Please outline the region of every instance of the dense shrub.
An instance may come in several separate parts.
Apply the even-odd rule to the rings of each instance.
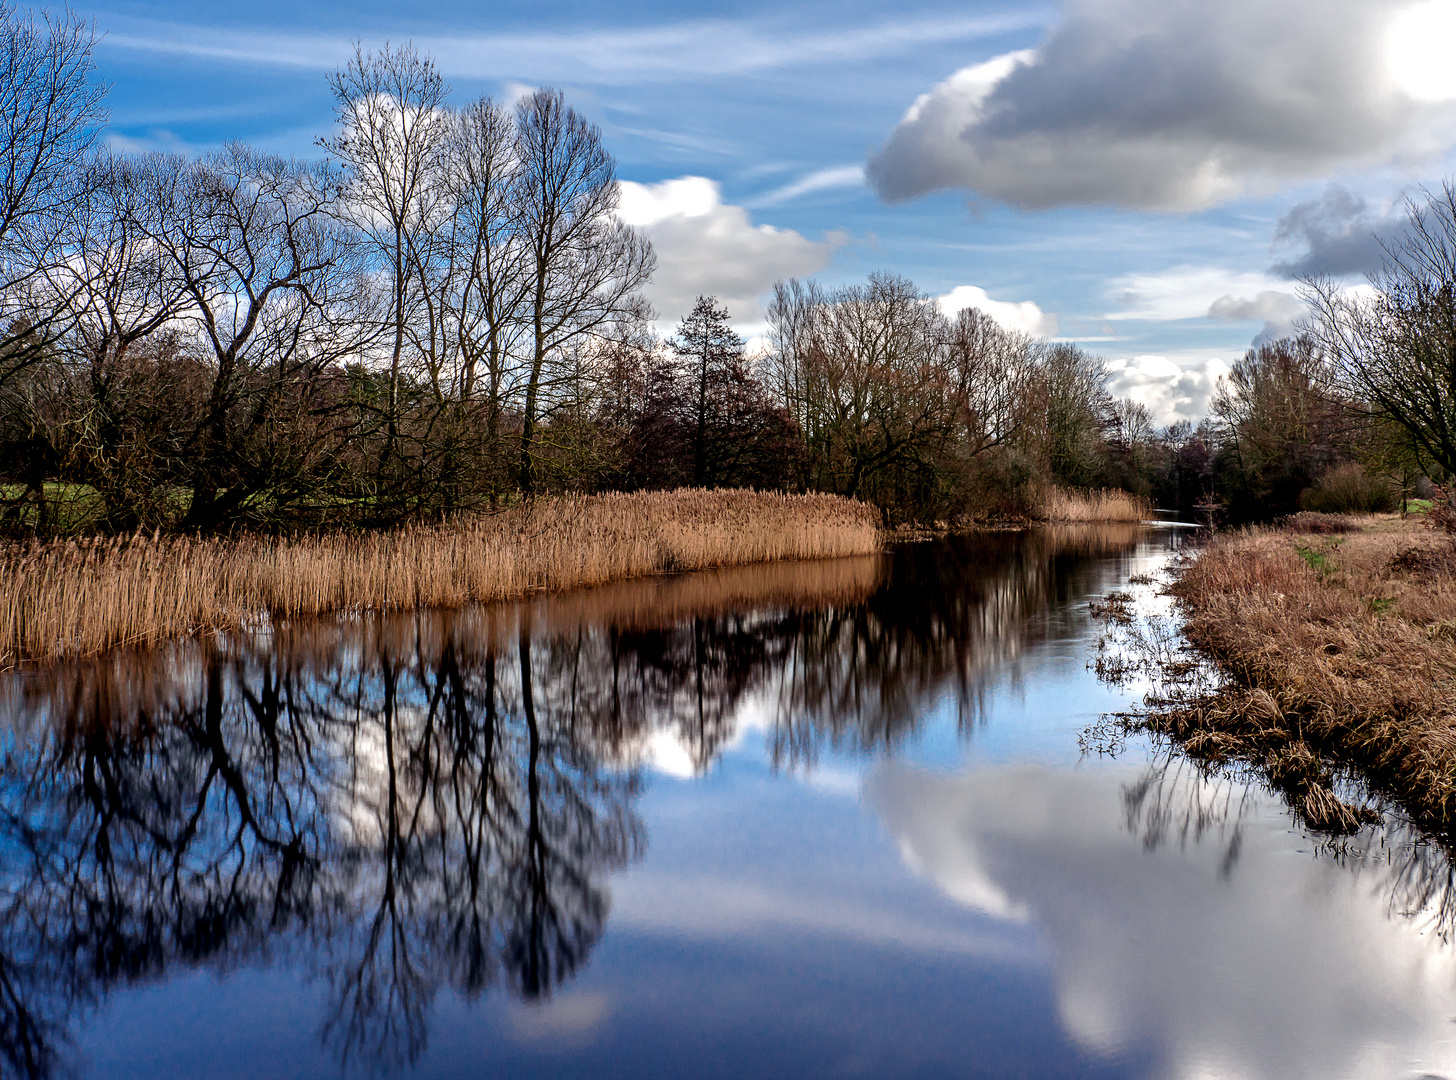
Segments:
[[[1398,500],[1389,483],[1383,479],[1371,476],[1360,464],[1350,463],[1327,471],[1315,485],[1307,489],[1299,499],[1302,509],[1323,513],[1367,513],[1388,512],[1396,509]]]

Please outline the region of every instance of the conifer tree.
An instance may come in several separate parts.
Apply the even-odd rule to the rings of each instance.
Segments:
[[[678,326],[673,346],[683,370],[690,393],[690,419],[693,454],[693,482],[695,486],[706,486],[721,478],[721,447],[732,426],[734,389],[749,379],[746,365],[744,340],[730,327],[728,309],[719,305],[713,296],[700,296],[692,310]]]

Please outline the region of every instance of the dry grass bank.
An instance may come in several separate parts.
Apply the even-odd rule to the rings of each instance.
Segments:
[[[277,619],[347,610],[453,606],[668,572],[782,560],[864,555],[882,543],[875,509],[834,496],[691,490],[552,499],[464,522],[375,533],[314,536],[293,540],[259,537],[229,540],[170,538],[18,545],[0,548],[0,665],[92,653],[121,644],[151,644],[187,634],[245,626],[267,616]]]
[[[1151,509],[1146,500],[1124,491],[1110,489],[1098,490],[1075,490],[1051,486],[1038,500],[1036,516],[1039,520],[1055,523],[1117,523],[1146,521],[1151,515]]]
[[[1220,537],[1182,570],[1173,589],[1184,611],[1188,639],[1214,656],[1232,679],[1221,691],[1167,708],[1156,721],[1193,753],[1209,758],[1236,757],[1256,763],[1313,826],[1347,832],[1369,815],[1337,801],[1330,792],[1330,766],[1356,766],[1425,825],[1449,833],[1456,824],[1456,542],[1415,522],[1388,517],[1339,523],[1297,519],[1284,529],[1261,529]],[[1360,531],[1337,531],[1354,524]]]

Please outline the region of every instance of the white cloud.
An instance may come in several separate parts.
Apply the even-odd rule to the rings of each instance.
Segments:
[[[1298,322],[1308,314],[1306,304],[1287,292],[1265,289],[1251,298],[1228,294],[1214,301],[1209,310],[1210,317],[1231,321],[1256,321],[1265,325],[1255,340],[1255,344],[1288,336],[1297,332]]]
[[[754,201],[753,206],[773,206],[818,191],[864,186],[865,177],[863,165],[850,165],[822,169],[782,186]]]
[[[1133,320],[1158,321],[1210,318],[1233,322],[1259,322],[1264,324],[1254,343],[1275,339],[1296,332],[1296,323],[1308,313],[1305,305],[1290,289],[1290,283],[1259,272],[1234,272],[1215,267],[1180,266],[1158,274],[1128,274],[1114,280],[1109,287],[1109,297],[1122,308],[1104,316],[1111,321]]]
[[[1183,265],[1158,273],[1132,273],[1114,279],[1108,288],[1109,297],[1120,309],[1105,316],[1110,320],[1142,320],[1161,321],[1208,317],[1213,305],[1223,297],[1255,295],[1268,290],[1288,289],[1289,283],[1258,272],[1236,272],[1220,268]]]
[[[1151,1059],[1169,1080],[1235,1077],[1245,1080],[1361,1080],[1448,1072],[1456,1058],[1456,959],[1422,918],[1404,918],[1402,899],[1392,896],[1397,870],[1371,859],[1364,869],[1295,853],[1286,812],[1257,795],[1170,773],[1145,792],[1150,806],[1128,801],[1142,777],[1139,769],[1061,771],[1014,766],[949,777],[888,765],[867,783],[866,800],[877,809],[912,867],[956,900],[987,914],[1029,919],[1052,956],[1058,1012],[1067,1032],[1091,1053]],[[1219,825],[1217,807],[1243,818]],[[1160,821],[1171,835],[1151,844]],[[1180,835],[1178,821],[1199,821]]]
[[[1106,204],[1148,209],[1196,209],[1286,181],[1320,174],[1335,166],[1372,165],[1432,157],[1456,139],[1456,83],[1442,26],[1453,27],[1451,0],[1419,5],[1398,0],[1066,0],[1066,18],[1035,51],[1009,54],[958,72],[914,103],[868,166],[869,180],[884,199],[900,200],[943,188],[963,187],[1021,207]]]
[[[1165,425],[1181,420],[1197,421],[1206,416],[1219,379],[1228,374],[1229,366],[1221,357],[1194,354],[1176,357],[1165,355],[1143,355],[1105,360],[1111,378],[1108,389],[1116,396],[1130,398],[1146,406],[1158,422]]]
[[[163,128],[152,128],[143,135],[129,136],[117,131],[106,132],[105,143],[114,152],[126,154],[148,154],[152,153],[177,154],[189,157],[194,156],[196,150],[192,145],[181,139],[171,131]]]
[[[504,102],[513,105],[530,96],[539,88],[528,83],[513,81],[506,81],[501,87],[501,97]]]
[[[690,310],[698,295],[715,295],[740,326],[761,323],[766,313],[761,299],[781,278],[811,275],[827,266],[835,249],[848,240],[843,233],[830,233],[816,242],[793,230],[753,224],[745,207],[722,203],[719,183],[703,177],[688,176],[647,185],[621,181],[619,215],[624,222],[641,228],[652,239],[659,265],[645,294],[658,311],[661,322],[670,328]]]
[[[1036,303],[1030,301],[1014,302],[993,300],[979,287],[966,285],[957,287],[935,300],[943,312],[952,317],[963,309],[974,308],[988,315],[1004,328],[1025,333],[1033,337],[1050,338],[1057,336],[1059,327],[1057,315],[1044,312]]]

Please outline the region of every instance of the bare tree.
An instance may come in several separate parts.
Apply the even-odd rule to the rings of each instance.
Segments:
[[[487,485],[494,493],[502,480],[495,466],[502,457],[502,424],[530,327],[524,307],[531,282],[526,248],[517,229],[514,196],[518,170],[512,112],[485,97],[459,112],[446,159],[445,183],[449,184],[451,212],[443,232],[447,237],[441,295],[454,339],[453,391],[463,426],[477,426],[483,421],[483,445],[479,446],[480,463],[488,470]]]
[[[1110,377],[1102,360],[1074,345],[1063,343],[1041,349],[1029,404],[1033,418],[1025,443],[1033,448],[1055,482],[1083,487],[1098,479],[1105,438],[1113,420],[1113,400],[1106,387]]]
[[[1401,237],[1386,243],[1383,269],[1370,276],[1371,294],[1346,291],[1330,279],[1306,279],[1303,292],[1314,313],[1310,328],[1331,359],[1340,388],[1369,412],[1402,429],[1422,467],[1456,475],[1456,183],[1447,180],[1438,192],[1425,192],[1424,203],[1413,199],[1407,203],[1407,226]]]
[[[85,170],[78,170],[105,115],[101,107],[104,87],[92,82],[94,31],[88,23],[70,13],[21,16],[10,4],[0,4],[0,313],[7,325],[0,333],[0,383],[43,356],[47,344],[65,325],[57,320],[71,308],[47,309],[30,287],[35,272],[55,257],[56,214],[72,206],[84,191]]]
[[[618,197],[614,162],[601,143],[600,131],[568,105],[559,91],[540,89],[518,104],[516,116],[516,150],[519,172],[514,194],[519,235],[526,254],[529,283],[525,310],[530,322],[518,470],[520,489],[528,495],[535,491],[537,443],[543,411],[543,393],[551,388],[550,362],[565,356],[576,339],[607,334],[615,324],[640,320],[646,307],[637,292],[650,277],[656,261],[648,240],[615,217]]]
[[[154,384],[148,358],[137,358],[148,341],[166,333],[190,302],[185,288],[167,270],[162,251],[153,241],[156,209],[184,167],[180,159],[165,157],[132,158],[103,154],[84,164],[83,196],[55,212],[52,239],[58,256],[40,265],[30,287],[37,302],[58,313],[68,332],[46,349],[58,362],[49,379],[32,387],[27,399],[6,402],[26,415],[60,462],[98,490],[104,505],[104,520],[113,527],[129,527],[153,514],[157,480],[179,464],[183,450],[174,437],[189,421],[182,386]],[[31,477],[34,497],[43,502],[44,489],[38,477]],[[143,423],[152,433],[139,438],[137,423]],[[144,422],[142,414],[153,414],[156,423]],[[175,340],[165,346],[175,354]],[[153,348],[150,361],[161,357]]]
[[[1331,367],[1317,341],[1308,335],[1267,343],[1247,352],[1220,382],[1211,406],[1222,427],[1222,444],[1233,467],[1226,491],[1238,514],[1287,512],[1297,508],[1301,492],[1344,458],[1350,425],[1347,407],[1335,387]]]
[[[290,161],[235,145],[178,171],[176,183],[159,187],[159,204],[150,217],[151,241],[165,257],[165,271],[190,301],[187,313],[210,360],[207,398],[196,429],[191,502],[185,524],[211,530],[235,517],[264,492],[275,509],[310,493],[308,472],[328,433],[317,421],[339,402],[319,381],[327,370],[362,355],[373,335],[364,269],[355,240],[337,221],[340,179],[336,169]]]
[[[436,231],[440,221],[440,202],[448,193],[439,180],[454,121],[444,103],[448,90],[434,62],[407,45],[394,49],[387,45],[378,53],[366,53],[359,45],[348,65],[331,77],[340,132],[320,144],[344,165],[348,178],[346,214],[368,239],[390,290],[387,400],[385,404],[386,437],[380,469],[382,475],[401,458],[400,435],[401,376],[412,309],[419,295],[415,287],[436,255]]]
[[[852,497],[872,496],[892,470],[926,468],[952,435],[951,399],[940,314],[905,278],[876,274],[864,286],[849,286],[827,294],[814,284],[780,283],[770,313],[776,351],[769,364],[776,384],[792,395],[783,403],[799,424],[810,453],[810,485]]]
[[[1015,438],[1027,419],[1025,405],[1036,369],[1036,350],[1031,339],[1024,333],[1007,330],[982,311],[969,307],[958,312],[953,321],[948,321],[946,346],[955,402],[961,413],[959,438],[972,456]]]

